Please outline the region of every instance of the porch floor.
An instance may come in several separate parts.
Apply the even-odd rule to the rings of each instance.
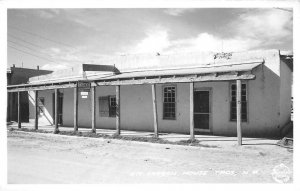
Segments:
[[[195,135],[195,139],[199,140],[203,144],[210,146],[215,146],[223,148],[228,147],[237,146],[237,137],[218,136],[212,135]],[[242,141],[243,145],[248,146],[255,145],[259,145],[265,147],[274,147],[278,141],[278,139],[254,138],[248,138],[244,137]],[[189,139],[190,135],[186,134],[168,133],[159,133],[159,138],[165,140],[172,142],[185,141]],[[135,131],[121,130],[121,135],[131,137],[153,137],[154,132]],[[109,135],[111,136],[115,133],[115,129],[96,129],[96,133],[99,134]],[[44,125],[46,126],[41,125],[38,129],[50,132],[54,132],[54,126],[48,125]],[[22,128],[33,129],[35,125],[32,123],[22,123]],[[73,131],[73,127],[67,127],[59,126],[59,131]],[[9,128],[18,129],[18,123],[13,123],[6,126]],[[92,130],[89,128],[78,128],[78,132],[89,132]]]

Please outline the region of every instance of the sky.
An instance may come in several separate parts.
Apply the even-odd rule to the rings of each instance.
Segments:
[[[157,8],[149,9],[99,8],[97,9],[8,9],[7,25],[7,38],[8,66],[15,65],[19,67],[35,68],[38,64],[41,69],[57,70],[66,68],[83,63],[96,63],[108,57],[141,54],[175,54],[185,52],[201,52],[205,51],[222,52],[235,52],[251,50],[276,49],[293,51],[293,17],[292,10],[288,9],[262,8],[251,9],[239,8],[197,8],[189,9],[177,8],[167,9]]]

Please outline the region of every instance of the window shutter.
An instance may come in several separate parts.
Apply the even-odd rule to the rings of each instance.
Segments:
[[[100,116],[105,117],[109,117],[109,97],[107,96],[103,96],[105,97],[99,97],[99,108]]]

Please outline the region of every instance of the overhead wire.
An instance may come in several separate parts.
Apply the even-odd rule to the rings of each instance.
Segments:
[[[74,48],[74,47],[68,44],[56,41],[52,39],[50,39],[41,35],[30,32],[23,29],[21,29],[18,27],[10,25],[8,25],[8,27],[18,31],[26,33],[31,35],[34,36],[38,37],[42,39],[47,40],[51,42],[65,46],[72,48]]]
[[[33,54],[23,50],[21,50],[13,46],[9,45],[7,46],[9,47],[20,52],[33,56],[47,61],[50,62],[54,63],[59,64],[59,63],[44,57]]]
[[[25,43],[29,44],[33,46],[35,46],[39,48],[44,48],[44,47],[37,45],[33,43],[27,41],[23,39],[10,34],[8,34],[8,36],[21,41]]]
[[[7,41],[16,45],[24,47],[30,50],[40,52],[42,54],[44,54],[44,53],[39,50],[34,49],[24,45],[20,43],[15,42],[10,40]],[[47,56],[49,56],[48,54]],[[45,54],[45,55],[46,55],[47,54]]]
[[[56,41],[52,39],[45,37],[41,35],[30,32],[15,26],[9,25],[8,26],[8,27],[21,32],[26,33],[31,35],[57,44],[62,45],[66,47],[72,48],[76,49],[74,47],[68,44]],[[16,50],[32,56],[49,61],[49,62],[58,63],[54,61],[41,56],[36,55],[31,53],[17,48],[13,46],[8,46]],[[7,35],[15,39],[19,40],[23,42],[39,48],[44,48],[44,47],[37,45],[31,42],[29,42],[19,37],[9,34]],[[21,45],[19,43],[19,47],[20,46],[22,46],[33,51],[38,51],[33,49],[28,47],[29,46]],[[18,44],[17,42],[9,41],[12,43]],[[46,54],[42,53],[43,54],[45,55]],[[39,52],[41,52],[40,50]],[[49,56],[48,54],[47,56]],[[78,60],[77,62],[79,62]]]
[[[50,55],[46,54],[43,52],[39,50],[34,49],[30,47],[24,45],[18,42],[13,41],[9,40],[7,41],[9,42],[19,46],[25,47],[25,48],[35,52],[39,52],[39,54],[42,54],[46,56],[50,56],[51,57]],[[33,43],[27,41],[21,38],[9,34],[8,36],[13,37],[11,38],[15,38],[15,40],[19,40],[32,46],[34,46],[40,48],[44,48],[44,47],[37,45]],[[32,53],[28,53],[27,51],[27,53],[36,57],[38,56],[34,55]],[[24,52],[23,50],[19,50],[19,51]],[[39,55],[38,57],[41,58]],[[53,61],[51,59],[52,63]],[[54,63],[58,63],[56,62],[54,62]],[[55,58],[51,58],[53,59]],[[49,60],[48,58],[47,60]]]

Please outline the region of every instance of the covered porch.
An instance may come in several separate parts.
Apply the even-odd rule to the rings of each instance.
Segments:
[[[195,140],[198,140],[201,145],[207,148],[228,148],[237,146],[236,141],[236,137],[219,136],[209,135],[195,135]],[[271,148],[275,146],[278,141],[277,139],[256,138],[252,138],[244,137],[243,140],[243,145],[248,146],[261,146],[265,148]],[[159,138],[166,143],[176,144],[182,142],[186,142],[191,136],[186,134],[170,133],[159,133]],[[154,134],[153,132],[136,131],[122,130],[122,137],[128,138],[127,140],[140,138],[144,138],[149,139],[153,138]],[[111,139],[115,134],[115,130],[109,129],[96,129],[96,134],[102,135],[106,137],[107,139]],[[22,123],[22,127],[29,131],[34,131],[35,129],[34,123]],[[53,126],[49,125],[50,126],[39,126],[39,130],[49,133],[53,133]],[[59,128],[61,132],[68,134],[74,132],[73,128],[69,127],[60,126]],[[88,128],[78,128],[78,132],[86,133],[90,133],[92,131]],[[11,129],[17,130],[19,129],[17,123],[13,123],[8,125],[8,129],[13,128]],[[139,141],[142,142],[149,142],[147,141]]]
[[[237,136],[235,140],[240,145],[242,145],[241,109],[241,81],[250,80],[255,79],[255,75],[251,71],[264,62],[261,60],[257,60],[241,63],[228,63],[221,65],[213,65],[189,68],[148,71],[139,71],[127,73],[114,73],[114,75],[100,77],[96,75],[86,76],[83,78],[77,78],[70,80],[46,80],[35,83],[18,85],[16,86],[8,86],[8,93],[13,92],[18,92],[18,103],[20,102],[19,94],[23,91],[35,91],[35,118],[34,129],[40,129],[38,117],[39,103],[38,96],[40,91],[47,90],[53,90],[55,97],[54,103],[55,108],[54,117],[54,132],[52,128],[53,133],[58,133],[63,127],[59,127],[58,112],[59,89],[72,88],[74,89],[74,107],[73,114],[74,126],[72,130],[75,132],[88,130],[96,134],[96,103],[96,87],[107,86],[115,86],[116,104],[116,109],[115,130],[103,130],[103,132],[112,133],[118,135],[130,132],[128,131],[122,130],[120,107],[123,107],[120,103],[120,86],[151,85],[152,99],[153,127],[153,132],[144,134],[143,132],[139,132],[144,136],[152,136],[157,138],[163,136],[169,136],[167,138],[172,140],[172,134],[163,135],[159,133],[159,124],[157,118],[157,100],[156,85],[161,84],[184,83],[189,84],[189,121],[190,135],[182,135],[181,138],[193,140],[199,135],[195,135],[194,118],[194,82],[210,82],[231,81],[236,83],[237,92],[236,93],[236,110],[237,118],[236,122]],[[79,92],[83,90],[89,92],[91,104],[91,128],[87,129],[79,128],[78,123],[78,102]],[[89,67],[85,67],[84,73],[87,71],[97,71],[97,68]],[[20,104],[18,104],[18,119],[20,119],[21,115]],[[200,134],[198,140],[207,137],[215,138],[213,136],[207,136],[201,137]],[[22,127],[21,121],[18,120],[18,128]]]

